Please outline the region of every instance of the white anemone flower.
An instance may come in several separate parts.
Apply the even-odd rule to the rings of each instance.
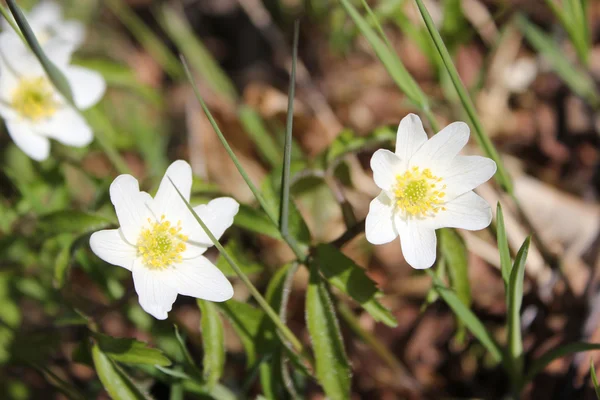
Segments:
[[[110,196],[120,224],[120,228],[95,232],[90,239],[91,250],[99,257],[108,263],[122,267],[132,272],[134,284],[142,308],[157,319],[166,319],[178,294],[218,302],[226,301],[233,296],[233,287],[220,270],[202,255],[213,244],[186,206],[168,178],[174,183],[185,198],[189,201],[192,182],[191,166],[180,159],[169,166],[154,198],[139,189],[138,181],[130,175],[119,175],[110,186]],[[231,226],[240,206],[233,198],[223,197],[214,199],[207,204],[196,206],[194,210],[217,239]]]
[[[469,140],[469,126],[462,122],[453,122],[428,140],[420,118],[410,113],[400,122],[397,133],[395,153],[384,149],[377,150],[370,161],[375,183],[383,191],[371,202],[366,222],[366,237],[369,242],[377,245],[391,242],[399,236],[404,257],[413,268],[424,269],[432,266],[436,258],[436,229],[447,227],[475,230],[483,229],[490,224],[492,216],[490,205],[471,190],[492,178],[496,171],[496,163],[487,157],[457,155]]]
[[[38,41],[42,47],[51,42],[56,42],[62,46],[66,46],[71,54],[74,51],[83,43],[85,36],[85,27],[81,22],[73,20],[64,20],[61,6],[57,2],[45,0],[39,3],[30,10],[25,16]],[[6,20],[2,19],[1,27],[4,32],[16,35],[9,23]]]
[[[39,161],[45,160],[49,156],[50,145],[49,138],[70,146],[81,147],[87,146],[93,139],[92,130],[76,108],[70,105],[52,84],[38,60],[31,51],[23,51],[25,45],[17,36],[3,33],[0,37],[0,115],[5,121],[8,132],[17,146],[33,159]],[[102,76],[97,72],[77,66],[69,65],[68,60],[70,56],[68,49],[54,41],[44,47],[46,54],[65,76],[70,85],[76,107],[82,110],[95,105],[102,97],[106,89],[106,84]]]

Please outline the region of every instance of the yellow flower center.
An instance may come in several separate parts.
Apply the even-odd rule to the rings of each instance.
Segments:
[[[397,206],[407,214],[407,216],[424,217],[432,213],[434,214],[445,209],[442,205],[445,194],[444,190],[446,186],[441,184],[442,179],[433,175],[430,169],[424,169],[422,170],[418,167],[413,167],[402,174],[396,176],[396,184],[394,188],[394,192]]]
[[[181,233],[181,221],[178,221],[177,225],[173,226],[170,221],[166,220],[164,214],[160,220],[153,222],[149,219],[150,227],[142,230],[137,241],[137,246],[138,256],[142,257],[144,264],[151,269],[164,269],[174,264],[182,262],[182,254],[186,249],[187,236]]]
[[[30,79],[21,79],[17,88],[13,91],[11,105],[21,116],[30,120],[37,121],[41,119],[51,117],[57,111],[58,103],[54,96],[54,90],[51,83],[44,76]]]

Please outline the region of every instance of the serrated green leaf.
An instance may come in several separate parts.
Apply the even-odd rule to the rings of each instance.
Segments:
[[[434,282],[435,287],[440,296],[449,306],[458,318],[460,318],[470,332],[481,342],[491,355],[496,362],[500,362],[502,359],[502,352],[500,347],[486,329],[483,324],[471,310],[463,304],[463,303],[453,291],[446,287],[440,279],[431,271],[427,270]]]
[[[523,367],[523,354],[522,337],[520,321],[520,311],[522,303],[523,293],[523,285],[526,261],[530,244],[531,237],[527,237],[517,254],[514,264],[511,271],[508,289],[508,305],[507,310],[508,330],[507,334],[508,350],[512,367],[512,372],[517,380],[521,379]]]
[[[91,351],[95,369],[105,389],[113,400],[149,400],[151,397],[143,393],[133,382],[100,348],[97,344],[93,344]]]
[[[533,362],[523,382],[525,384],[530,381],[539,373],[543,371],[546,366],[556,359],[575,353],[596,350],[600,350],[600,344],[596,343],[578,342],[574,342],[568,344],[562,345],[549,350]]]
[[[171,361],[165,356],[161,350],[149,347],[146,343],[130,338],[117,338],[93,331],[92,335],[96,341],[98,346],[102,352],[113,360],[126,364],[142,364],[166,366],[171,364]]]
[[[225,359],[225,349],[224,328],[216,307],[212,302],[198,299],[197,302],[201,312],[201,329],[203,341],[203,348],[204,352],[203,361],[203,375],[208,385],[213,386],[219,381],[224,371]]]
[[[73,94],[67,79],[57,66],[46,56],[35,35],[24,15],[14,0],[6,0],[7,4],[28,45],[39,61],[51,82],[56,88],[70,104],[74,104],[73,99]]]
[[[316,374],[319,382],[323,387],[328,398],[335,400],[350,399],[351,369],[346,354],[337,318],[328,292],[319,273],[317,265],[313,263],[310,267],[310,279],[306,295],[306,321],[314,351],[316,362]]]
[[[316,249],[316,260],[320,270],[325,277],[332,285],[346,294],[356,301],[376,320],[384,323],[389,326],[393,327],[397,326],[397,322],[390,310],[383,306],[376,298],[382,294],[377,288],[375,284],[365,273],[364,269],[359,266],[334,246],[329,244],[319,244]]]
[[[81,211],[71,210],[63,210],[42,216],[39,220],[39,230],[47,234],[68,233],[81,234],[96,231],[107,227],[113,222],[102,216]]]

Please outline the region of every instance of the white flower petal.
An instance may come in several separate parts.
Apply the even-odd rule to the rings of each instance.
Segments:
[[[366,218],[365,227],[366,239],[371,243],[376,245],[388,243],[394,240],[398,235],[394,222],[394,217],[393,213],[394,209],[394,204],[392,199],[390,199],[386,193],[382,191],[375,199],[371,201],[368,214]]]
[[[436,245],[437,241],[434,229],[424,225],[421,220],[409,219],[406,224],[398,227],[402,251],[405,259],[409,265],[416,269],[425,269],[431,267],[435,261],[436,257]]]
[[[452,160],[448,168],[441,176],[444,184],[448,186],[445,190],[446,195],[445,200],[449,201],[465,193],[474,189],[491,178],[496,173],[496,163],[492,160],[488,158],[479,156],[461,156],[459,155]]]
[[[416,152],[428,139],[420,118],[416,115],[411,113],[402,119],[398,127],[396,141],[395,153],[401,160],[408,161]]]
[[[80,46],[83,42],[85,38],[86,32],[84,24],[77,21],[64,21],[60,30],[60,36],[63,40],[67,41],[72,44],[74,49]]]
[[[112,229],[110,230],[103,230],[93,233],[90,238],[90,246],[93,252],[100,258],[106,262],[115,265],[131,270],[134,262],[137,257],[137,249],[127,242],[120,229]]]
[[[185,199],[189,202],[191,192],[192,180],[192,173],[190,165],[185,161],[179,160],[172,163],[167,169],[154,199],[154,206],[153,210],[157,218],[161,218],[164,214],[168,220],[175,224],[179,221],[183,222],[191,217],[191,214],[173,186],[174,183]]]
[[[402,160],[399,159],[397,155],[386,149],[378,149],[373,155],[370,162],[371,168],[373,171],[373,179],[378,187],[384,190],[390,190],[395,183],[397,174],[402,171],[405,164]]]
[[[96,104],[102,97],[106,89],[106,83],[103,77],[98,72],[77,66],[66,66],[63,71],[71,87],[75,103],[79,109],[86,109]]]
[[[43,27],[50,25],[59,24],[62,22],[62,10],[59,4],[53,1],[44,0],[40,2],[35,6],[31,10],[27,15],[27,18],[30,24],[31,25],[35,25]]]
[[[212,200],[207,204],[196,206],[194,210],[216,238],[218,240],[229,227],[233,224],[234,218],[239,209],[239,203],[231,197],[220,197]],[[197,243],[204,247],[209,247],[214,244],[190,212],[189,218],[185,221],[183,230],[189,236],[189,240]]]
[[[6,121],[6,125],[9,135],[20,149],[31,158],[37,161],[42,161],[48,158],[50,147],[50,143],[48,139],[35,133],[31,128],[29,124],[14,120],[10,121]]]
[[[424,224],[431,229],[437,229],[446,227],[470,230],[480,230],[490,225],[492,218],[492,213],[491,208],[485,200],[473,192],[469,191],[445,204],[446,211],[440,210],[434,217],[424,221]]]
[[[469,138],[469,128],[467,124],[463,122],[455,122],[447,126],[421,146],[409,161],[409,167],[417,166],[423,168],[430,168],[435,175],[439,175],[467,143]]]
[[[124,237],[129,243],[134,244],[137,242],[140,231],[147,221],[147,219],[151,214],[150,210],[152,199],[150,195],[144,192],[139,191],[139,185],[137,180],[131,175],[119,175],[113,182],[110,187],[110,197],[115,209]]]
[[[56,112],[53,116],[35,124],[35,128],[39,133],[56,140],[66,145],[78,147],[84,147],[91,143],[93,139],[93,133],[90,127],[80,113],[71,107],[64,107]]]
[[[207,259],[202,256],[193,259],[185,260],[181,263],[175,265],[174,268],[169,270],[174,276],[174,284],[180,294],[211,301],[218,302],[229,300],[233,295],[233,288],[231,284],[220,270]]]
[[[160,320],[166,319],[177,296],[177,291],[171,284],[172,270],[152,270],[144,266],[140,260],[136,259],[133,266],[132,272],[135,289],[139,297],[139,302],[142,308],[148,313]]]
[[[5,63],[12,71],[16,76],[29,76],[27,77],[46,76],[42,66],[31,51],[23,42],[19,36],[12,31],[7,31],[0,34],[0,54],[3,58]]]

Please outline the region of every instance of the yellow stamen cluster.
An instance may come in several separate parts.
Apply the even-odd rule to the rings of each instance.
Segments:
[[[186,249],[185,243],[189,238],[185,235],[180,233],[182,228],[180,220],[175,227],[163,215],[159,221],[153,221],[149,218],[150,227],[142,230],[139,236],[137,243],[138,256],[142,257],[144,264],[151,269],[164,269],[174,264],[182,262],[182,254]]]
[[[397,206],[410,216],[420,217],[424,217],[431,213],[435,214],[441,210],[446,210],[443,206],[445,194],[446,185],[442,185],[438,188],[442,179],[433,175],[430,169],[424,169],[422,170],[418,167],[413,167],[402,174],[397,176],[394,191]]]
[[[44,76],[30,79],[21,79],[18,86],[12,93],[11,106],[24,118],[35,121],[50,117],[57,111],[58,103],[54,96],[54,91],[51,83]]]

